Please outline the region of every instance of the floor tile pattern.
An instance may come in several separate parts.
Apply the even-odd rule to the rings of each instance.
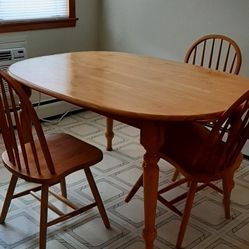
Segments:
[[[113,142],[114,151],[108,153],[105,149],[106,140],[104,135],[105,127],[105,118],[92,112],[82,112],[64,118],[61,122],[43,123],[43,127],[46,133],[54,133],[60,130],[73,135],[101,148],[104,153],[104,160],[93,167],[93,172],[110,220],[112,228],[108,230],[104,226],[96,209],[91,210],[68,221],[56,225],[48,229],[47,248],[56,249],[105,249],[141,249],[145,247],[142,236],[143,224],[143,193],[141,188],[128,205],[124,199],[129,190],[141,173],[141,166],[144,150],[139,143],[139,130],[118,122],[114,123],[115,136]],[[231,209],[232,217],[229,221],[225,219],[223,209],[221,196],[211,189],[206,189],[198,193],[196,197],[184,242],[184,247],[188,249],[245,249],[249,249],[249,162],[244,160],[240,169],[235,175],[236,186],[233,192]],[[39,203],[30,195],[13,201],[8,215],[5,224],[0,225],[0,248],[33,249],[37,248],[38,239],[39,211]],[[156,249],[169,249],[174,247],[180,222],[180,218],[158,202],[156,225],[158,230],[158,234],[155,244]],[[91,201],[92,197],[83,172],[77,172],[66,178],[68,188],[69,198],[80,205]],[[164,185],[170,182],[174,168],[164,161],[160,159],[160,185]],[[11,174],[0,164],[0,209],[4,199],[8,182]],[[185,190],[187,186],[182,186],[168,193],[166,197],[171,198]],[[30,184],[21,180],[17,183],[19,189],[27,188]],[[52,197],[51,202],[61,208],[66,209]],[[184,206],[184,200],[177,205],[181,210]],[[1,139],[0,141],[0,152],[4,149]],[[55,213],[49,212],[49,218],[54,217]],[[55,185],[54,190],[59,191],[59,187]]]

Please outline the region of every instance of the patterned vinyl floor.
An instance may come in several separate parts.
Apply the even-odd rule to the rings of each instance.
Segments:
[[[139,142],[139,130],[125,125],[121,123],[115,122],[115,137],[113,142],[114,152],[105,152],[105,118],[90,112],[82,112],[65,118],[59,123],[42,123],[46,133],[53,133],[59,130],[71,134],[97,146],[104,151],[104,160],[92,168],[93,172],[110,220],[112,228],[107,231],[101,220],[97,209],[93,209],[68,221],[51,227],[48,232],[47,248],[56,249],[76,249],[80,248],[85,249],[89,248],[94,249],[143,249],[144,245],[142,237],[143,221],[143,196],[142,188],[129,204],[125,203],[124,198],[137,178],[141,173],[141,164],[144,151]],[[184,242],[185,249],[230,249],[249,248],[249,162],[245,160],[236,176],[236,185],[232,197],[232,219],[226,220],[224,216],[221,196],[211,189],[205,189],[197,194]],[[4,226],[0,224],[0,248],[33,249],[38,247],[39,203],[31,195],[13,201]],[[179,217],[158,203],[156,225],[157,223],[158,235],[155,244],[157,249],[165,249],[174,248],[180,221]],[[70,199],[80,204],[88,203],[92,198],[83,172],[78,172],[66,178]],[[0,208],[4,199],[10,176],[1,163],[0,168]],[[164,161],[160,161],[160,185],[169,183],[174,169]],[[187,186],[183,186],[167,194],[168,198],[184,191]],[[19,189],[27,188],[28,184],[22,180],[18,184]],[[55,199],[51,198],[51,202],[65,210]],[[184,200],[178,204],[179,209],[184,207]],[[55,217],[54,213],[50,212],[48,217]],[[1,141],[0,150],[4,149]],[[54,186],[55,190],[58,190],[58,186]]]

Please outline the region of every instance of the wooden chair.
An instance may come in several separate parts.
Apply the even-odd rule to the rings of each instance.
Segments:
[[[187,52],[185,57],[184,62],[189,64],[198,65],[203,67],[234,74],[238,74],[240,70],[241,64],[241,52],[239,47],[235,41],[228,37],[223,35],[215,34],[209,34],[211,35],[206,35],[194,42]]]
[[[241,151],[249,135],[249,90],[235,102],[228,110],[221,114],[219,118],[215,121],[211,131],[200,123],[196,122],[175,123],[171,124],[166,127],[165,142],[161,149],[161,157],[173,165],[185,177],[177,181],[158,191],[158,200],[182,217],[180,228],[177,241],[176,248],[181,248],[184,236],[190,215],[191,210],[194,199],[195,193],[208,185],[223,194],[223,201],[226,218],[230,218],[230,200],[231,192],[234,186],[233,176],[235,171],[239,168],[243,158]],[[188,182],[190,187],[187,192],[169,201],[162,197],[162,194],[186,182]],[[174,206],[175,203],[187,197],[183,213]],[[142,178],[140,177],[137,183],[132,190],[126,200],[129,201],[130,197],[136,192],[138,187],[142,184]],[[211,182],[222,179],[223,188],[222,190]],[[197,183],[203,183],[200,185]]]
[[[61,133],[57,134],[44,135],[41,125],[29,99],[19,84],[5,73],[0,72],[0,127],[6,150],[2,155],[2,159],[5,166],[12,174],[0,218],[0,223],[4,222],[12,199],[29,194],[33,195],[37,199],[41,201],[40,225],[40,234],[39,249],[46,248],[46,241],[47,227],[56,224],[97,206],[103,221],[106,227],[110,227],[109,221],[95,182],[90,169],[91,166],[101,161],[103,156],[101,150],[70,135]],[[79,208],[63,196],[55,192],[50,191],[49,187],[53,185],[64,181],[65,177],[70,174],[81,169],[85,172],[91,190],[95,200],[94,202],[83,207]],[[21,178],[29,182],[38,183],[40,186],[18,193],[14,193],[18,178]],[[48,200],[49,193],[70,207],[73,211],[65,214],[51,203]],[[47,217],[48,207],[59,216],[53,220],[47,221]],[[41,194],[35,193],[41,189]]]

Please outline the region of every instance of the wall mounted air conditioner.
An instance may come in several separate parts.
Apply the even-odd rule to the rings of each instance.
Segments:
[[[73,111],[80,110],[81,108],[74,105],[68,103],[37,92],[36,91],[32,91],[31,101],[36,109],[38,115],[40,119],[49,118],[66,114]],[[12,64],[19,61],[26,59],[27,57],[26,49],[22,47],[16,47],[18,48],[0,49],[0,70],[7,70],[8,67]]]

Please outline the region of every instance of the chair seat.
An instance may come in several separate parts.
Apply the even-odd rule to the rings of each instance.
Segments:
[[[40,166],[41,170],[41,174],[37,173],[36,167],[32,167],[31,165],[35,163],[31,149],[30,144],[26,144],[28,159],[30,166],[30,174],[27,172],[25,172],[25,166],[24,166],[20,175],[18,168],[11,163],[8,158],[7,152],[5,151],[2,156],[4,162],[6,166],[10,171],[19,175],[19,177],[29,181],[41,183],[41,182],[46,183],[53,184],[61,180],[63,176],[65,176],[77,170],[89,167],[97,163],[102,160],[103,156],[101,150],[72,136],[68,134],[60,133],[55,134],[50,134],[46,136],[47,143],[49,148],[54,165],[56,174],[51,174],[48,169],[46,162],[41,151],[40,144],[35,141],[35,143],[39,157],[38,159]],[[24,164],[22,154],[20,151],[21,159],[21,163]]]
[[[192,178],[198,178],[198,182],[206,182],[206,178],[208,181],[213,180],[220,179],[226,169],[218,171],[210,171],[209,167],[205,167],[201,165],[195,165],[197,159],[196,155],[199,154],[198,151],[205,146],[205,142],[210,134],[210,130],[203,125],[199,123],[186,122],[185,124],[179,123],[174,123],[166,129],[165,142],[161,148],[161,157],[165,159],[174,165],[185,177]],[[233,171],[235,167],[239,167],[240,163],[242,160],[242,154],[240,153],[236,162],[232,168]],[[221,141],[219,145],[221,152],[225,145],[225,144]]]
[[[161,149],[161,155],[165,157],[166,156],[168,157],[176,163],[180,165],[187,165],[184,167],[188,167],[188,170],[190,170],[195,160],[195,155],[201,147],[207,138],[209,134],[209,130],[204,126],[198,123],[187,122],[185,123],[173,123],[166,128],[165,141]]]

